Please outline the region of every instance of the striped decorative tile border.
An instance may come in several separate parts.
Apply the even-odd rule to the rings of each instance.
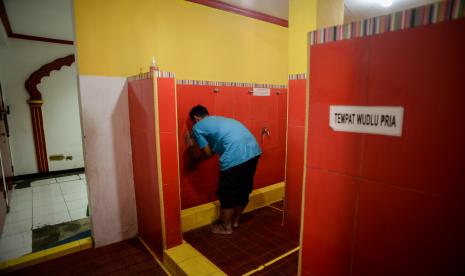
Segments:
[[[413,28],[421,26],[433,24],[446,21],[459,19],[465,17],[465,0],[448,0],[412,9],[402,11],[387,15],[367,19],[360,21],[332,27],[320,29],[310,33],[309,41],[310,45],[320,44],[342,40],[375,35],[390,32]]]
[[[151,72],[146,72],[136,75],[128,77],[128,81],[132,81],[146,79],[151,78],[154,76],[158,78],[175,78],[175,74],[170,72],[160,71],[149,71]]]
[[[158,78],[175,78],[175,74],[171,72],[161,71],[155,71],[157,79]]]
[[[293,74],[289,75],[288,80],[300,80],[307,79],[307,77],[306,73],[303,73],[299,74]]]
[[[192,80],[177,80],[177,84],[180,85],[187,85],[208,86],[217,86],[238,87],[246,87],[267,88],[272,88],[283,89],[287,88],[287,85],[283,85],[263,84],[252,83],[230,82],[210,81]]]

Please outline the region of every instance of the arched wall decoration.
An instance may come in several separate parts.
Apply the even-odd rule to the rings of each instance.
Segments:
[[[43,104],[42,96],[41,92],[37,89],[37,85],[41,82],[42,78],[50,75],[51,71],[55,70],[59,71],[64,66],[71,66],[71,64],[75,62],[75,56],[72,54],[65,57],[57,59],[41,67],[36,71],[32,73],[25,83],[25,87],[30,96],[29,100],[27,101],[30,107],[34,139],[38,169],[40,173],[49,171],[48,162],[43,123],[43,117],[41,108]]]

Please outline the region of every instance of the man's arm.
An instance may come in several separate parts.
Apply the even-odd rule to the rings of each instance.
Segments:
[[[206,158],[208,158],[212,156],[213,154],[213,153],[209,145],[207,143],[207,146],[202,149],[203,153],[203,156],[204,154]]]
[[[195,141],[190,134],[191,133],[186,133],[185,136],[185,140],[187,147],[187,152],[190,159],[189,160],[190,165],[188,165],[192,168],[195,168],[196,164],[202,161],[207,159],[213,155],[213,153],[209,145],[208,144],[203,148],[201,150],[199,155],[195,142]]]

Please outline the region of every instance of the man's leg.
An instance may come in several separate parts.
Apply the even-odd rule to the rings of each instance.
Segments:
[[[241,189],[238,198],[238,204],[234,209],[235,211],[233,225],[234,228],[238,227],[241,215],[246,207],[249,201],[249,196],[253,189],[253,181],[259,157],[255,157],[241,165],[240,178]]]
[[[234,210],[234,218],[233,222],[232,227],[236,228],[239,227],[239,223],[240,217],[245,207],[235,207]]]
[[[215,224],[211,225],[211,232],[215,234],[232,234],[233,230],[232,229],[233,224],[233,220],[235,216],[235,208],[231,208],[227,209],[221,209],[221,215],[222,223],[220,224]]]
[[[217,195],[219,199],[220,203],[220,218],[210,226],[210,231],[215,234],[232,234],[232,225],[234,217],[234,204],[229,191],[234,182],[232,178],[232,173],[230,169],[224,171],[220,171],[220,175],[218,183],[218,188]]]

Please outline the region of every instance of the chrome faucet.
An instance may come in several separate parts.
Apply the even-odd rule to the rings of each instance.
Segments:
[[[263,145],[264,141],[264,137],[266,136],[270,136],[271,133],[269,129],[267,128],[269,127],[262,127],[261,132],[261,142]]]
[[[262,127],[262,128],[261,132],[262,136],[270,136],[270,132],[271,133],[269,129],[267,128],[269,127]]]

